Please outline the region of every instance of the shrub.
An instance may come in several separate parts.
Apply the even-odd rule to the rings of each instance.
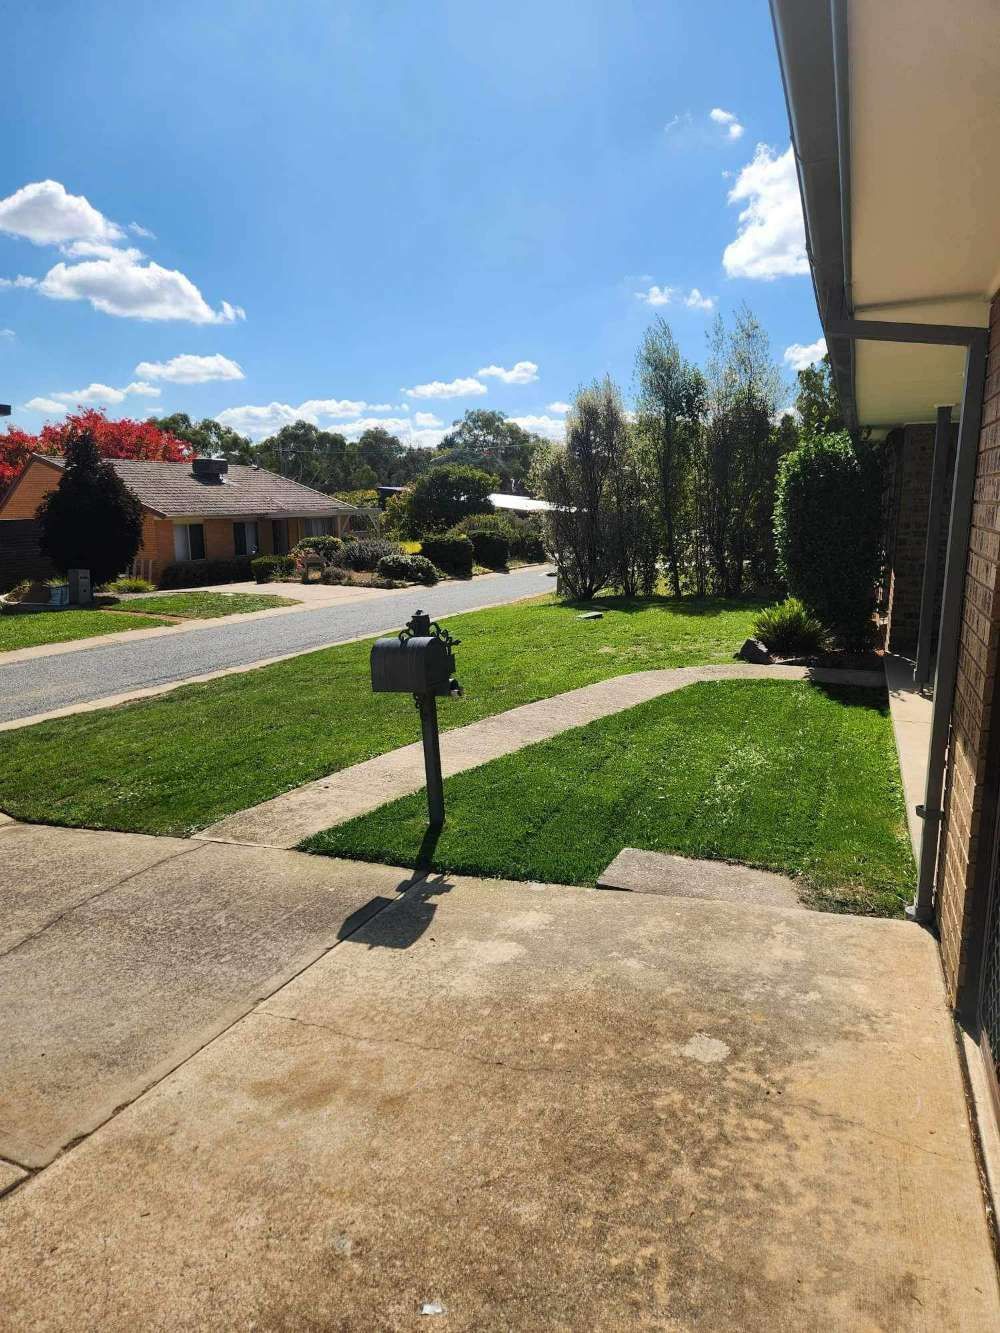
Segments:
[[[331,535],[306,536],[292,546],[291,555],[304,551],[312,551],[329,561],[342,548],[343,542],[341,538]]]
[[[253,558],[250,563],[253,576],[258,584],[264,584],[276,579],[294,575],[295,569],[295,558],[291,555],[281,556],[264,554]]]
[[[322,574],[321,583],[328,585],[342,585],[351,583],[351,573],[345,568],[329,564]]]
[[[460,535],[453,536],[447,535],[441,536],[433,535],[425,536],[421,546],[422,554],[447,576],[468,578],[472,576],[474,560],[474,546],[468,536]]]
[[[128,576],[119,578],[105,585],[105,591],[122,594],[129,593],[149,592],[154,590],[155,585],[146,579]]]
[[[820,621],[810,614],[799,598],[789,597],[784,601],[761,612],[753,622],[752,633],[774,653],[780,656],[809,655],[821,651],[825,644],[826,634]]]
[[[228,559],[189,560],[173,562],[165,567],[160,578],[160,587],[167,589],[192,587],[246,581],[252,577],[250,556],[242,556]]]
[[[432,562],[421,555],[400,553],[384,556],[379,560],[375,571],[379,576],[390,579],[419,583],[430,586],[437,583],[439,574]]]
[[[865,443],[856,446],[845,432],[805,440],[782,460],[778,474],[774,522],[779,571],[789,590],[846,648],[857,649],[871,642],[876,585],[880,569],[881,488],[878,461],[873,449]]]
[[[345,544],[332,557],[332,564],[357,571],[373,572],[383,557],[402,553],[398,543],[384,539],[375,539],[361,538]]]
[[[495,533],[504,537],[509,544],[511,558],[532,562],[540,562],[546,558],[543,536],[543,522],[539,515],[522,515],[507,511],[494,511],[489,513],[470,515],[462,519],[451,528],[448,535],[462,534],[469,535],[476,531]]]
[[[497,479],[476,468],[454,464],[438,464],[433,466],[416,481],[410,491],[406,493],[405,518],[412,536],[428,532],[445,532],[466,515],[487,512],[493,507],[489,498]]]
[[[476,528],[469,531],[468,536],[473,543],[475,562],[489,569],[502,570],[507,568],[510,555],[510,544],[507,538],[499,533]]]

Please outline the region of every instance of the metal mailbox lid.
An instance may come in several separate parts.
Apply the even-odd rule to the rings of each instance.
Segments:
[[[436,636],[411,637],[401,642],[398,637],[378,639],[373,645],[370,659],[372,688],[374,692],[431,693],[447,693],[448,682],[453,666],[453,657],[444,643]]]

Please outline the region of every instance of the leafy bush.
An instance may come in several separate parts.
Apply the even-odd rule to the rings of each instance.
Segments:
[[[345,544],[332,556],[332,564],[357,571],[373,572],[383,557],[402,553],[398,543],[384,539],[375,539],[361,538]]]
[[[248,555],[226,559],[189,560],[173,562],[165,567],[160,578],[160,587],[166,589],[183,588],[246,581],[252,577],[251,559]]]
[[[753,622],[752,631],[754,637],[760,640],[775,654],[781,656],[811,655],[823,649],[827,637],[820,621],[810,614],[799,598],[789,597],[783,602],[762,611]]]
[[[341,538],[331,535],[305,536],[292,547],[291,554],[306,551],[312,551],[329,561],[342,548],[343,542]]]
[[[880,572],[881,484],[877,456],[869,444],[855,445],[846,432],[805,440],[782,460],[778,471],[774,524],[779,571],[789,589],[838,641],[851,650],[863,647],[871,641],[877,580]]]
[[[105,591],[122,594],[127,593],[153,592],[155,585],[151,582],[142,578],[128,576],[116,579],[105,585]]]
[[[345,568],[329,564],[322,574],[321,583],[328,585],[344,585],[352,582],[351,573]]]
[[[469,515],[462,519],[450,529],[448,535],[464,534],[469,535],[476,531],[496,533],[508,541],[511,558],[532,562],[540,562],[546,558],[543,537],[543,524],[539,515],[521,515],[508,511],[494,511],[489,513]]]
[[[421,555],[401,553],[384,556],[379,560],[375,572],[382,577],[397,580],[420,583],[429,586],[437,583],[439,577],[438,572],[432,562]]]
[[[253,558],[250,563],[253,576],[258,584],[262,584],[278,579],[294,575],[295,569],[295,558],[291,555],[281,556],[264,554]]]
[[[503,570],[507,568],[510,556],[510,544],[507,538],[499,533],[476,528],[469,531],[468,535],[473,544],[475,561],[480,565],[493,570]]]
[[[465,578],[471,578],[473,572],[474,556],[474,546],[468,536],[460,535],[428,535],[423,539],[421,547],[422,555],[430,561],[446,576]]]
[[[410,535],[418,536],[424,533],[445,532],[466,515],[489,512],[492,506],[489,496],[497,484],[496,478],[476,468],[454,464],[438,464],[433,466],[417,480],[409,491],[405,493],[405,519]]]

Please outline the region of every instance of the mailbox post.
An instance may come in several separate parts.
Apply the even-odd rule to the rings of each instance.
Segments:
[[[412,693],[420,716],[425,767],[429,820],[432,827],[441,828],[445,815],[436,700],[438,696],[461,697],[462,689],[454,675],[455,663],[453,649],[459,642],[422,610],[418,610],[397,637],[377,639],[372,648],[370,663],[373,692]]]

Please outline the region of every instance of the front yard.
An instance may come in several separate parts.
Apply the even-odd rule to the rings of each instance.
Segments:
[[[0,615],[0,653],[20,649],[142,629],[168,626],[179,619],[211,619],[299,604],[295,599],[274,595],[199,591],[159,594],[139,597],[96,609],[75,609]]]
[[[368,671],[369,641],[339,646],[112,709],[84,713],[0,734],[0,809],[28,821],[183,835],[316,778],[409,743],[420,735],[416,715],[409,696],[372,695]],[[463,641],[458,651],[459,676],[467,691],[464,699],[441,701],[441,725],[447,729],[603,679],[638,670],[728,661],[749,631],[757,606],[747,603],[607,600],[603,620],[582,621],[578,609],[546,598],[448,618],[448,628]]]
[[[446,783],[447,823],[433,847],[428,846],[426,796],[423,790],[307,840],[303,849],[358,859],[502,878],[591,885],[624,846],[730,860],[799,876],[806,901],[828,909],[898,916],[912,893],[914,868],[905,822],[899,773],[885,695],[878,690],[742,680],[696,684],[452,777]]]

